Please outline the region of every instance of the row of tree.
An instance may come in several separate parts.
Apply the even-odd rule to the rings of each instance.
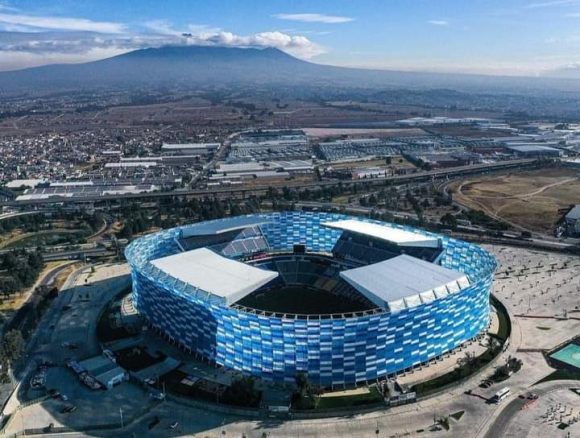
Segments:
[[[4,254],[0,255],[0,291],[4,296],[8,296],[25,288],[33,285],[44,266],[44,262],[42,255],[39,251],[32,251],[28,252],[23,249],[19,250],[14,250]]]

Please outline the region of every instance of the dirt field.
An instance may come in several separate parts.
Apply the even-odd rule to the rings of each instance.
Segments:
[[[491,216],[499,218],[520,229],[544,232],[550,232],[561,216],[560,210],[566,208],[570,205],[580,203],[580,174],[572,169],[556,168],[486,177],[453,183],[450,187],[453,191],[454,200],[471,208],[482,210]]]

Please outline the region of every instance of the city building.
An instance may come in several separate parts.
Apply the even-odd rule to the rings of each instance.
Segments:
[[[517,155],[525,157],[552,157],[556,158],[562,156],[562,151],[553,147],[541,145],[531,144],[519,144],[517,145],[508,145],[507,148],[511,151]]]
[[[565,215],[564,220],[566,226],[567,234],[572,235],[580,235],[580,205],[576,205]]]
[[[220,148],[220,143],[185,143],[181,144],[163,144],[161,148],[163,153],[169,153],[181,155],[205,155],[214,153]]]
[[[311,212],[283,212],[230,218],[194,224],[167,230],[137,239],[126,248],[126,257],[131,267],[134,305],[152,328],[183,349],[211,363],[250,374],[267,381],[293,382],[297,373],[306,372],[311,380],[326,387],[350,385],[374,380],[399,373],[441,356],[477,336],[487,328],[490,320],[490,291],[496,266],[495,259],[479,246],[417,229],[338,214]]]

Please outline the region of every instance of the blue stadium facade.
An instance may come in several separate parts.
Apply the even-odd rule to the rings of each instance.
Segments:
[[[378,379],[404,370],[442,355],[481,333],[489,324],[489,301],[496,261],[490,254],[477,245],[437,235],[443,247],[436,263],[467,275],[470,285],[457,293],[419,306],[401,310],[377,309],[349,314],[331,315],[288,315],[256,311],[238,306],[228,306],[208,294],[204,294],[192,286],[169,276],[149,262],[153,260],[183,251],[182,237],[196,228],[207,227],[208,221],[183,227],[171,229],[137,239],[126,248],[126,257],[132,269],[133,297],[136,307],[152,327],[184,349],[219,365],[251,374],[263,379],[279,382],[292,382],[298,372],[306,372],[311,380],[325,386],[340,386]],[[258,230],[267,244],[266,252],[275,253],[292,252],[297,244],[305,244],[306,252],[331,254],[343,231],[322,226],[322,222],[352,219],[415,231],[430,236],[434,234],[406,227],[338,214],[313,212],[282,212],[243,217],[263,221]],[[230,219],[209,222],[215,225]],[[227,254],[240,257],[245,254]]]

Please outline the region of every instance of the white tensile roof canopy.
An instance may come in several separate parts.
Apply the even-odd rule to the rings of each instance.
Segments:
[[[465,274],[407,255],[401,255],[390,259],[370,265],[344,271],[340,273],[341,277],[375,304],[392,312],[421,305],[457,292],[470,285],[469,280]]]
[[[216,235],[229,232],[234,231],[265,224],[269,222],[267,219],[258,218],[249,216],[251,217],[235,217],[197,224],[191,227],[186,227],[182,229],[182,237],[185,238],[195,236],[201,236]]]
[[[435,237],[431,237],[426,235],[378,224],[349,219],[332,222],[325,222],[321,225],[328,227],[356,233],[373,237],[382,240],[390,242],[399,246],[439,248],[439,240]]]
[[[257,268],[222,256],[206,248],[201,248],[172,255],[151,261],[153,265],[168,275],[215,296],[219,298],[225,305],[229,305],[241,299],[278,276],[277,272]]]

